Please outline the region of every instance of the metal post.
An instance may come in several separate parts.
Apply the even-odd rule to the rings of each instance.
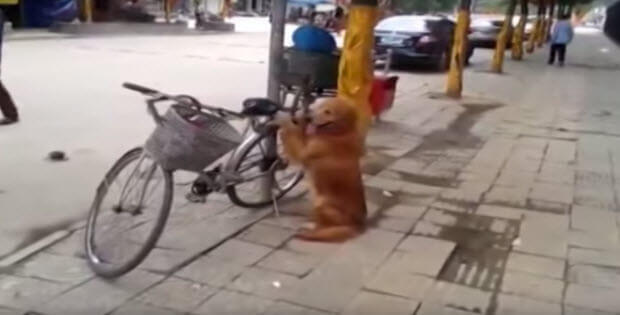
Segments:
[[[267,94],[270,99],[276,102],[280,102],[280,82],[279,78],[282,71],[283,64],[283,60],[285,24],[286,0],[272,0],[271,11],[271,24],[270,45],[268,71],[268,81]],[[275,135],[266,139],[265,147],[267,152],[265,157],[268,162],[273,161],[277,158],[277,139]],[[264,197],[272,198],[273,178],[264,177],[265,181],[262,186],[262,192]],[[269,167],[273,163],[264,163]]]
[[[279,101],[279,92],[280,86],[278,77],[280,72],[282,71],[282,62],[285,25],[286,0],[272,0],[271,11],[271,24],[270,45],[268,71],[268,88],[267,93],[268,97],[274,101]]]

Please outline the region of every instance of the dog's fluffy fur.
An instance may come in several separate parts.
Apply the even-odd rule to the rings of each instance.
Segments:
[[[296,236],[306,240],[330,242],[342,241],[358,235],[364,229],[367,213],[360,166],[360,159],[363,153],[362,141],[356,127],[358,118],[353,104],[340,98],[325,99],[312,113],[310,121],[305,124],[296,124],[289,120],[281,124],[281,137],[285,152],[289,159],[302,165],[305,170],[313,197],[313,220],[316,226],[311,229],[301,229]]]

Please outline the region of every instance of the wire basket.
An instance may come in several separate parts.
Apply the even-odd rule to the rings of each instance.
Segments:
[[[163,116],[163,122],[157,126],[145,144],[145,148],[162,167],[167,170],[183,170],[199,172],[238,146],[242,140],[241,134],[225,120],[217,116],[197,111],[182,105],[172,105]]]

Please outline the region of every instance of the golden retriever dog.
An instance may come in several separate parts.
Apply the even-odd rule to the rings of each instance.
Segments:
[[[357,235],[363,231],[367,214],[360,162],[363,151],[362,141],[356,127],[358,118],[354,105],[344,99],[331,98],[323,101],[311,112],[309,121],[303,125],[294,123],[290,120],[281,123],[280,134],[286,156],[293,162],[301,164],[305,170],[313,197],[313,205],[312,218],[315,226],[310,229],[301,229],[295,237],[307,240],[329,242],[343,241]]]

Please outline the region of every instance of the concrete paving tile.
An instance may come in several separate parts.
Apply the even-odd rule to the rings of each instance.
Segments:
[[[427,303],[452,307],[457,309],[475,313],[484,314],[488,309],[491,297],[491,292],[487,292],[472,288],[442,281],[437,281],[427,295],[423,303]]]
[[[295,305],[289,303],[278,301],[270,306],[264,314],[265,315],[327,315],[328,313]]]
[[[562,315],[562,308],[560,304],[544,302],[512,295],[499,294],[498,299],[498,304],[496,312],[497,315],[543,315],[541,314],[550,315]]]
[[[233,239],[226,241],[226,242],[207,254],[207,257],[215,258],[221,260],[227,261],[238,264],[249,266],[255,263],[264,257],[274,249],[264,246]]]
[[[447,306],[439,304],[435,304],[431,302],[426,302],[425,300],[419,308],[415,315],[472,315],[477,313],[465,311]]]
[[[183,313],[176,311],[172,310],[144,304],[140,302],[130,301],[111,313],[111,315],[136,315],[140,314],[157,315],[180,315]]]
[[[303,280],[298,287],[290,290],[290,296],[285,297],[284,300],[303,306],[333,312],[341,312],[362,287],[367,278],[373,275],[377,268],[394,249],[402,238],[402,234],[373,229],[369,229],[362,235],[346,243],[336,252],[324,261],[307,276]]]
[[[575,248],[571,248],[568,254],[569,262],[572,264],[580,263],[620,268],[620,252],[614,251],[602,251],[596,250]]]
[[[302,276],[308,274],[312,269],[318,265],[322,258],[308,254],[298,253],[286,250],[275,250],[256,265],[262,268],[293,275]]]
[[[30,278],[26,278],[7,275],[0,275],[0,306],[27,310],[34,306],[44,303],[54,298],[70,288],[72,285],[51,282]]]
[[[507,261],[506,268],[508,270],[529,273],[537,276],[554,278],[562,280],[564,276],[565,260],[555,259],[512,252],[509,256]]]
[[[374,277],[366,283],[365,288],[372,291],[399,296],[415,300],[422,300],[434,283],[434,279],[426,276],[412,274],[404,267],[393,266],[388,263],[384,265]]]
[[[529,198],[538,200],[555,202],[569,204],[573,202],[573,189],[572,185],[566,185],[546,183],[535,183],[529,195]]]
[[[620,301],[617,296],[620,296],[620,290],[616,289],[599,288],[574,284],[569,284],[566,292],[565,303],[570,306],[578,307],[595,310],[613,313],[615,314],[620,311]]]
[[[301,281],[298,277],[255,267],[251,267],[247,269],[231,283],[227,285],[227,289],[234,291],[242,292],[256,296],[274,300],[287,297],[295,288],[299,286]]]
[[[43,253],[39,253],[18,266],[13,273],[20,276],[36,278],[75,285],[84,282],[93,277],[93,273],[88,267],[85,260],[70,256],[65,256]]]
[[[409,218],[397,217],[381,217],[377,223],[377,227],[384,230],[403,233],[407,233],[411,231],[418,220]]]
[[[529,186],[507,187],[494,185],[484,196],[484,202],[488,204],[495,204],[507,206],[512,207],[525,207],[527,203],[528,194]]]
[[[399,204],[386,209],[384,213],[386,216],[397,217],[416,219],[420,219],[428,207],[424,206],[411,206]]]
[[[379,314],[402,315],[411,315],[419,307],[419,302],[397,297],[369,292],[362,291],[358,294],[342,313],[344,315],[372,315]]]
[[[82,314],[106,314],[117,308],[136,295],[163,279],[163,277],[150,273],[138,270],[134,271],[120,278],[113,282],[110,282],[97,278],[91,280],[62,294],[46,304],[40,305],[37,310],[47,315]]]
[[[187,266],[175,273],[175,276],[191,281],[195,281],[217,287],[222,287],[229,283],[236,277],[244,271],[244,265],[228,261],[206,256],[202,256]]]
[[[209,297],[217,293],[218,289],[204,284],[172,277],[167,279],[146,291],[136,298],[139,302],[161,308],[175,310],[179,312],[191,312]]]
[[[291,237],[295,232],[294,230],[288,229],[266,224],[259,224],[254,225],[240,234],[238,238],[244,241],[261,245],[272,247],[278,247]]]
[[[488,205],[484,204],[479,207],[476,211],[476,215],[481,215],[494,217],[507,219],[514,220],[519,220],[523,219],[526,210],[522,209],[502,206],[492,205]]]
[[[204,315],[236,315],[240,314],[251,315],[256,315],[263,314],[273,303],[273,301],[246,294],[223,290],[222,290],[199,307],[194,313]]]
[[[600,311],[584,308],[576,307],[568,305],[564,305],[564,315],[609,315],[618,314],[616,313],[606,312]]]
[[[567,278],[569,282],[583,285],[616,289],[620,289],[620,270],[615,268],[609,268],[578,264],[569,267]]]
[[[509,270],[505,272],[502,283],[501,292],[508,294],[526,297],[537,300],[545,301],[553,303],[561,303],[562,299],[562,293],[564,286],[562,281],[546,278],[536,276],[525,273],[517,272]]]
[[[424,255],[418,255],[418,259],[412,260],[410,255],[394,253],[391,259],[394,259],[395,262],[399,261],[408,260],[410,264],[410,268],[417,273],[434,277],[437,276],[446,261],[449,257],[456,246],[456,243],[431,238],[416,236],[409,236],[399,244],[398,249],[407,252],[414,254],[424,253]]]

